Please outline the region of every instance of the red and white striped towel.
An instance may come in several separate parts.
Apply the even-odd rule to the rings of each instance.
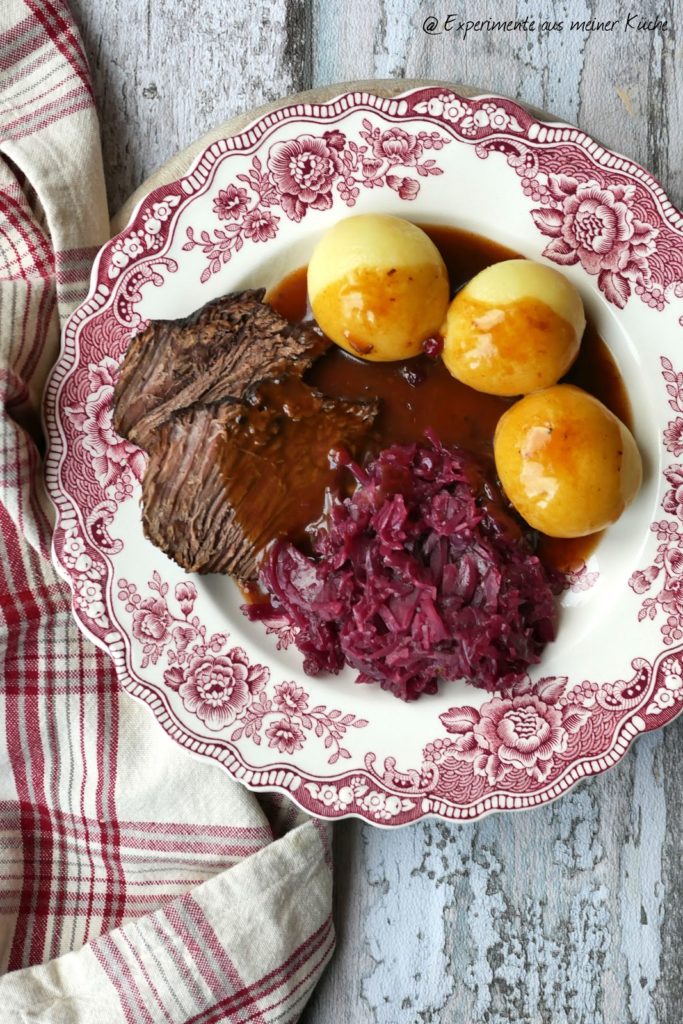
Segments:
[[[93,254],[108,235],[108,223],[96,116],[87,64],[69,12],[61,0],[1,0],[0,11],[0,884],[0,1003],[2,1024],[38,1019],[71,1024],[273,1022],[295,1021],[333,949],[328,831],[277,799],[261,803],[212,765],[192,759],[169,740],[143,708],[118,689],[111,663],[78,632],[70,616],[70,595],[49,562],[50,510],[41,482],[40,398],[46,374],[58,351],[59,326],[84,295]]]

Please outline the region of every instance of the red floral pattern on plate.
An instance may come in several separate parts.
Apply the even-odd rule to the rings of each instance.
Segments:
[[[123,233],[112,243],[107,276],[111,279],[117,279],[122,271],[142,256],[159,249],[163,242],[163,230],[166,223],[170,218],[175,208],[179,205],[180,199],[178,195],[169,194],[153,203],[146,208],[140,219],[140,225],[134,230]]]
[[[667,618],[661,628],[664,644],[671,645],[683,639],[683,465],[674,462],[665,468],[664,475],[669,486],[660,505],[670,518],[653,522],[650,527],[657,539],[658,545],[654,561],[644,569],[635,571],[628,582],[634,593],[641,594],[649,591],[657,580],[660,588],[658,594],[643,601],[638,617],[641,622],[644,618],[655,619],[659,611],[663,611]],[[661,357],[662,375],[665,380],[669,406],[677,413],[683,413],[683,374],[677,373],[670,359]],[[677,416],[675,420],[670,421],[663,435],[665,449],[677,458],[682,452],[678,440],[683,429],[683,418]]]
[[[106,356],[96,364],[91,364],[87,371],[90,390],[84,401],[72,407],[64,407],[65,414],[82,434],[83,447],[91,457],[91,463],[99,484],[108,498],[123,501],[132,495],[134,480],[142,481],[146,464],[146,456],[138,447],[120,437],[114,430],[112,420],[112,402],[118,366],[113,358]]]
[[[280,660],[294,636],[285,623],[269,622],[271,649],[257,654],[218,623],[200,579],[188,580],[169,562],[132,580],[147,549],[129,534],[145,458],[111,429],[111,400],[117,367],[132,333],[142,326],[145,295],[173,274],[195,299],[196,275],[204,282],[251,251],[267,253],[273,241],[337,207],[341,213],[379,194],[400,214],[405,203],[416,219],[444,194],[444,184],[460,188],[459,154],[465,146],[480,160],[495,160],[497,182],[519,201],[540,254],[575,269],[607,302],[626,310],[635,295],[658,315],[683,297],[683,221],[643,169],[598,147],[575,128],[541,125],[513,102],[489,96],[471,100],[431,87],[390,100],[354,93],[318,107],[283,107],[234,139],[211,144],[185,179],[157,190],[144,200],[124,232],[101,250],[90,295],[66,326],[63,352],[48,385],[46,415],[50,438],[46,480],[57,509],[55,563],[72,585],[75,617],[90,636],[113,654],[124,687],[147,703],[168,733],[187,748],[218,760],[252,787],[288,791],[303,807],[328,818],[353,813],[380,825],[398,825],[428,814],[473,819],[494,809],[529,807],[553,799],[580,779],[619,761],[636,735],[673,719],[683,707],[683,469],[675,460],[683,456],[683,378],[666,355],[661,362],[673,418],[661,424],[664,482],[660,497],[667,518],[653,524],[650,563],[632,573],[623,603],[626,626],[642,645],[622,678],[586,679],[571,673],[522,682],[509,697],[489,696],[475,708],[472,695],[449,708],[422,701],[410,721],[427,723],[413,752],[377,753],[393,747],[393,698],[365,703],[366,688],[349,686],[343,709],[318,700],[326,684],[283,671]],[[567,580],[573,602],[594,601],[597,573],[584,567]],[[203,195],[207,212],[194,219],[194,201]],[[653,376],[654,355],[641,353],[646,372]],[[659,633],[654,621],[661,612],[667,618]]]
[[[243,650],[235,648],[223,654],[198,654],[190,660],[178,689],[183,704],[212,730],[219,730],[232,723],[247,708],[252,696],[262,689],[268,676],[267,671],[260,666],[251,667]]]
[[[547,187],[551,201],[545,206],[532,211],[534,222],[541,232],[553,239],[543,250],[543,255],[562,265],[572,265],[579,262],[589,274],[598,276],[598,286],[608,299],[622,309],[631,293],[630,280],[642,283],[648,275],[648,257],[654,253],[657,229],[636,218],[629,204],[635,195],[635,187],[618,185],[601,187],[595,182],[584,183],[565,175],[550,175]]]
[[[662,309],[671,296],[683,296],[683,262],[679,245],[660,237],[660,213],[652,199],[652,193],[639,182],[624,179],[611,168],[602,170],[583,161],[582,175],[568,175],[565,170],[577,162],[570,159],[570,145],[557,145],[549,152],[513,138],[537,123],[517,107],[517,117],[510,101],[466,100],[451,93],[439,93],[415,104],[415,110],[434,115],[451,124],[463,139],[476,141],[478,155],[483,158],[496,151],[502,152],[520,177],[524,194],[542,205],[529,211],[538,230],[551,239],[541,254],[561,266],[580,264],[587,273],[597,277],[598,288],[609,302],[622,309],[634,291],[651,308]],[[664,249],[672,252],[674,258],[667,268],[661,260]],[[500,141],[489,137],[501,133]],[[541,134],[534,131],[534,140]]]
[[[412,133],[396,126],[383,130],[364,119],[359,144],[339,130],[325,131],[319,136],[304,134],[290,140],[274,144],[269,150],[266,169],[258,156],[254,156],[248,172],[236,175],[242,185],[231,184],[219,189],[213,203],[213,210],[219,220],[231,222],[210,232],[203,230],[197,239],[193,227],[186,228],[187,240],[182,249],[189,251],[199,247],[209,263],[199,278],[204,284],[238,253],[246,241],[263,242],[275,238],[280,228],[281,218],[272,212],[271,207],[280,208],[289,220],[299,223],[310,210],[325,211],[333,206],[334,188],[348,208],[355,205],[361,189],[389,187],[403,200],[414,200],[420,191],[419,181],[409,176],[395,173],[400,168],[415,170],[418,176],[427,177],[444,173],[434,159],[424,159],[425,149],[439,150],[451,140],[438,131]]]
[[[173,592],[181,614],[174,615],[168,600],[169,586],[156,570],[147,585],[153,596],[143,598],[134,584],[125,579],[118,580],[119,597],[132,617],[131,633],[142,645],[142,668],[160,661],[167,666],[162,678],[170,690],[177,692],[186,710],[195,715],[209,730],[218,732],[239,721],[240,726],[231,733],[231,740],[238,740],[245,736],[258,746],[265,735],[268,747],[290,755],[305,745],[307,732],[313,732],[330,752],[327,764],[352,756],[341,742],[349,728],[360,729],[367,725],[367,720],[319,705],[310,709],[308,691],[293,682],[284,682],[275,686],[271,695],[267,692],[270,670],[261,664],[252,664],[242,647],[229,648],[229,634],[215,633],[210,635],[193,610],[199,593],[191,581],[177,583]]]
[[[509,697],[488,702],[479,711],[467,706],[446,712],[439,717],[447,731],[458,735],[459,741],[454,747],[457,756],[472,763],[474,773],[485,776],[491,785],[501,782],[514,768],[523,769],[529,777],[539,782],[547,780],[557,755],[566,751],[570,733],[576,732],[588,719],[589,711],[573,705],[556,706],[566,687],[566,678],[547,678],[533,684],[527,679],[514,687]]]

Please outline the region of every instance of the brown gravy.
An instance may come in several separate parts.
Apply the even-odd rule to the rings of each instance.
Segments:
[[[307,540],[306,527],[320,518],[328,491],[337,492],[340,488],[340,471],[328,457],[330,452],[343,447],[354,455],[360,455],[365,447],[365,438],[375,406],[365,415],[344,403],[333,402],[318,393],[293,374],[278,380],[264,381],[251,393],[249,401],[241,405],[230,430],[221,434],[220,462],[224,488],[231,504],[238,510],[243,531],[258,551],[263,551],[273,539],[285,535],[302,544]]]
[[[364,399],[378,397],[381,401],[381,410],[369,439],[365,455],[371,455],[394,443],[409,443],[423,439],[425,428],[431,427],[445,444],[460,444],[493,465],[493,434],[499,417],[514,400],[479,393],[451,377],[440,358],[433,359],[423,355],[404,362],[375,363],[359,360],[333,345],[306,374],[306,380],[329,396]],[[607,347],[589,321],[586,328],[578,358],[564,379],[583,388],[599,399],[627,425],[631,426],[630,403],[618,369]],[[517,253],[478,235],[451,228],[422,225],[438,248],[447,266],[453,295],[478,272],[494,262],[520,257]],[[562,540],[539,535],[538,550],[545,563],[563,571],[578,567],[594,549],[601,533],[582,538]],[[302,267],[286,277],[268,295],[269,303],[292,322],[307,318],[306,268]]]

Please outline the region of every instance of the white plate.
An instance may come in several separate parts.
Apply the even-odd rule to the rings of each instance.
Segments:
[[[378,825],[397,825],[430,815],[471,820],[493,809],[530,807],[557,797],[584,775],[599,773],[620,759],[635,736],[670,721],[683,707],[683,464],[683,356],[680,351],[683,284],[683,220],[650,174],[568,126],[542,124],[509,100],[488,96],[466,99],[433,87],[390,99],[354,92],[323,104],[296,103],[265,115],[238,136],[210,144],[184,179],[154,190],[138,207],[126,229],[103,248],[95,263],[89,296],[70,319],[47,392],[46,415],[50,440],[46,481],[58,515],[54,546],[55,564],[73,588],[75,617],[86,634],[113,656],[123,687],[148,704],[162,727],[185,748],[216,760],[252,789],[285,791],[311,813],[333,818],[355,813]],[[216,296],[251,286],[270,286],[304,262],[323,231],[348,212],[393,212],[422,223],[448,224],[477,232],[532,258],[557,264],[580,290],[590,316],[615,357],[634,406],[635,432],[646,468],[644,485],[636,501],[607,534],[562,599],[559,637],[514,696],[504,700],[459,683],[407,706],[377,687],[355,686],[351,670],[333,678],[308,678],[286,630],[269,634],[240,614],[241,594],[225,577],[189,577],[143,537],[138,504],[145,457],[111,429],[111,401],[116,371],[132,333],[148,319],[182,317]]]

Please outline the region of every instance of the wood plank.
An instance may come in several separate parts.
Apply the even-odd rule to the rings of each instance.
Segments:
[[[611,772],[582,784],[555,804],[519,815],[492,816],[473,826],[428,822],[390,835],[353,822],[339,825],[336,833],[338,950],[303,1019],[309,1024],[334,1020],[343,1008],[355,1022],[470,1021],[597,1024],[675,1020],[673,994],[680,990],[680,958],[672,948],[670,958],[663,957],[660,927],[677,905],[680,890],[665,887],[666,808],[662,733],[640,739],[631,755]],[[679,721],[667,731],[680,756],[683,728]],[[678,837],[680,842],[680,795],[678,791]]]
[[[190,0],[73,0],[71,6],[89,57],[101,121],[103,151],[111,213],[158,166],[216,124],[251,107],[307,87],[310,70],[310,32],[306,31],[308,8],[305,0],[266,0],[256,8],[248,4],[220,4]]]
[[[516,98],[583,127],[605,143],[649,167],[666,185],[674,201],[680,203],[683,192],[683,98],[673,5],[665,4],[659,13],[668,18],[671,29],[665,33],[624,30],[626,14],[652,19],[656,10],[645,0],[624,6],[615,2],[601,3],[598,10],[590,0],[570,0],[560,5],[549,5],[542,18],[563,20],[562,32],[471,32],[465,41],[454,31],[428,36],[421,27],[431,11],[443,18],[450,9],[460,18],[507,20],[539,19],[539,5],[533,0],[502,0],[497,4],[487,3],[464,15],[460,6],[426,5],[418,0],[348,0],[344,4],[313,0],[313,76],[315,85],[358,78],[398,76],[450,80]],[[611,32],[570,29],[571,22],[592,19],[620,19],[620,24]]]

